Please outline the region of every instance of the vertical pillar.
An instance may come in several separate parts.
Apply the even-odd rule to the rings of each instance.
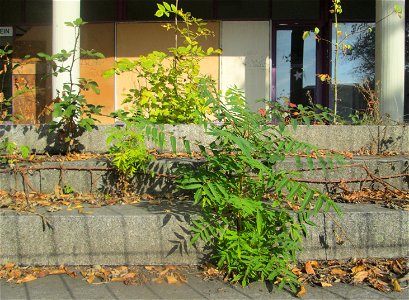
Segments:
[[[382,115],[388,114],[392,120],[399,122],[403,122],[404,108],[404,82],[405,60],[405,26],[404,17],[400,18],[394,13],[390,16],[389,14],[394,11],[394,5],[400,5],[405,12],[405,0],[376,0],[376,20],[379,21],[376,26],[375,59],[375,76],[376,82],[379,82],[379,88],[378,93],[380,100],[380,109]]]
[[[53,19],[52,50],[53,54],[57,53],[63,49],[69,51],[74,49],[75,41],[74,29],[65,25],[64,22],[71,22],[80,17],[80,0],[53,0]],[[69,74],[63,73],[52,79],[53,93],[53,99],[57,98],[57,90],[62,91],[63,84],[69,82]],[[72,77],[75,80],[80,77],[80,61],[78,60],[73,64]],[[77,47],[77,55],[79,55],[79,41]]]

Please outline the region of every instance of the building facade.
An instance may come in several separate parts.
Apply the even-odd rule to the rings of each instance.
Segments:
[[[179,7],[207,21],[209,26],[215,33],[214,37],[203,41],[203,46],[223,49],[222,55],[207,57],[202,62],[202,71],[215,79],[222,91],[233,85],[244,89],[249,106],[256,111],[262,104],[258,100],[299,103],[306,104],[312,101],[331,107],[334,103],[331,85],[320,80],[318,74],[334,74],[335,30],[334,15],[330,13],[332,0],[179,0]],[[81,47],[85,49],[95,49],[105,54],[105,59],[80,59],[75,70],[77,77],[91,78],[97,81],[101,90],[100,95],[87,94],[91,103],[104,105],[103,113],[107,114],[122,106],[123,94],[136,83],[132,75],[121,75],[106,79],[102,78],[102,72],[113,66],[115,59],[128,58],[132,59],[155,50],[164,51],[173,45],[173,35],[162,28],[160,24],[167,21],[154,17],[157,0],[0,0],[0,48],[8,45],[13,51],[13,61],[18,62],[27,54],[34,55],[39,52],[54,53],[62,49],[73,49],[73,30],[64,26],[65,22],[81,17],[89,23],[81,29]],[[345,43],[352,46],[340,53],[338,66],[339,112],[346,117],[355,110],[364,108],[366,103],[356,86],[366,78],[373,83],[378,81],[381,111],[396,121],[402,121],[409,112],[408,81],[408,27],[404,0],[341,0],[343,11],[339,16],[339,31],[350,34]],[[24,114],[24,123],[45,122],[48,117],[42,113],[55,95],[55,90],[64,82],[64,78],[43,78],[48,68],[42,61],[35,61],[17,69],[8,76],[2,75],[3,92],[10,97],[20,86],[37,87],[31,92],[17,97],[13,108],[14,112]],[[304,32],[318,27],[321,39],[318,43],[313,34],[303,39]],[[396,4],[403,9],[401,19],[394,11]],[[102,123],[111,123],[112,119],[101,117]]]

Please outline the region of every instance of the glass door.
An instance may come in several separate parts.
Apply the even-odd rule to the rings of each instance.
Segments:
[[[313,34],[304,40],[303,35],[304,31],[310,30],[304,27],[293,27],[279,28],[275,30],[275,36],[272,41],[276,40],[273,46],[273,51],[275,48],[275,55],[273,55],[273,85],[272,99],[282,104],[286,104],[291,103],[307,105],[314,100],[316,93],[316,42]]]

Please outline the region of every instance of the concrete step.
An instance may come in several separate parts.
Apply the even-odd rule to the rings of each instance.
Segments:
[[[0,210],[0,264],[10,261],[18,264],[27,265],[163,265],[169,264],[188,265],[201,263],[206,253],[204,245],[200,244],[195,248],[189,244],[189,223],[192,216],[197,213],[188,200],[177,203],[165,203],[154,205],[143,202],[137,205],[110,206],[85,210],[88,214],[80,214],[76,211],[42,212],[42,216],[31,214],[18,213],[7,210]],[[314,259],[336,259],[376,257],[391,258],[409,256],[409,212],[400,210],[392,210],[373,205],[351,204],[340,204],[344,213],[341,219],[333,213],[320,213],[315,219],[316,227],[310,227],[304,244],[305,250],[299,258],[303,260]]]
[[[299,125],[295,131],[291,126],[287,126],[288,134],[292,135],[296,139],[310,144],[316,146],[320,149],[325,149],[337,151],[369,151],[373,153],[396,152],[405,153],[409,153],[409,126],[405,125],[389,126],[362,125],[358,126],[354,125],[315,125],[313,126]],[[34,152],[39,153],[47,152],[51,154],[65,152],[65,144],[60,142],[56,132],[49,132],[49,125],[43,125],[39,126],[31,125],[8,125],[0,124],[0,138],[8,138],[19,147],[26,145],[30,147]],[[202,127],[197,125],[164,125],[163,130],[168,133],[172,133],[177,139],[177,148],[179,152],[184,152],[183,137],[192,142],[197,141],[201,144],[206,145],[212,141],[212,137],[205,134]],[[79,138],[80,150],[85,152],[102,153],[106,153],[108,149],[106,142],[107,134],[114,125],[100,125],[90,132],[86,132]],[[164,150],[171,151],[171,145],[167,143]],[[192,150],[197,151],[198,149],[193,146]],[[153,148],[153,145],[147,145]]]
[[[110,193],[115,189],[117,178],[107,159],[89,159],[80,161],[67,161],[63,162],[51,161],[36,163],[25,162],[16,164],[13,169],[4,164],[0,166],[0,189],[11,192],[18,191],[33,191],[45,193],[53,192],[56,185],[65,186],[70,186],[74,191],[84,193]],[[333,169],[325,170],[320,170],[320,164],[316,161],[314,165],[318,170],[308,171],[307,161],[303,159],[301,165],[302,172],[294,177],[311,182],[318,188],[325,191],[334,191],[340,181],[348,182],[348,186],[352,191],[365,187],[376,189],[381,187],[380,183],[364,179],[370,179],[366,170],[368,170],[378,178],[382,178],[397,188],[404,190],[409,190],[409,156],[357,156],[350,160],[347,160],[345,165],[337,166]],[[172,193],[176,191],[174,176],[177,169],[181,166],[194,168],[205,161],[189,158],[177,158],[173,159],[159,159],[150,163],[148,173],[153,172],[157,176],[145,175],[136,175],[132,184],[136,192],[157,194]],[[276,166],[276,170],[297,170],[295,159],[290,157]]]

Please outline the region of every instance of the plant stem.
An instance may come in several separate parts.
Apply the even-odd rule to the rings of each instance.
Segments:
[[[337,115],[338,97],[338,78],[337,74],[338,70],[339,48],[338,31],[338,21],[337,14],[336,10],[334,14],[335,20],[335,51],[334,72],[333,80],[334,88],[334,116],[333,123],[335,124],[337,119]]]

